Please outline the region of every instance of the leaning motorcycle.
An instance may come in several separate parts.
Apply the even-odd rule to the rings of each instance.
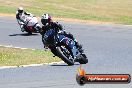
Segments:
[[[79,62],[80,64],[84,64],[88,63],[88,60],[85,54],[80,52],[78,48],[76,46],[74,41],[68,37],[67,38],[64,34],[60,33],[56,33],[55,30],[52,29],[48,30],[43,34],[43,41],[45,42],[45,46],[46,46],[50,49],[52,50],[50,51],[55,51],[51,53],[53,53],[60,58],[66,63],[69,65],[74,65],[75,62]]]
[[[21,26],[22,25],[26,32],[29,34],[35,33],[39,33],[39,30],[41,30],[41,26],[40,26],[36,17],[34,16],[26,16],[24,17],[25,19],[25,23],[20,23],[19,25]],[[36,31],[36,29],[37,29],[37,30]]]

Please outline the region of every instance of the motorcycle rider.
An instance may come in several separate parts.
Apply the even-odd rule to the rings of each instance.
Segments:
[[[43,14],[41,19],[41,23],[44,25],[42,26],[43,32],[41,33],[42,35],[42,41],[45,46],[45,42],[43,34],[48,30],[52,28],[53,29],[57,32],[55,33],[61,33],[70,38],[74,40],[75,42],[76,47],[82,52],[83,52],[82,48],[82,44],[81,46],[73,36],[71,33],[67,33],[63,28],[62,25],[57,22],[53,22],[53,21],[50,15],[48,14]],[[54,49],[51,49],[51,52],[55,55],[56,55],[56,51],[55,53]]]
[[[18,23],[20,26],[22,32],[24,32],[27,25],[29,21],[30,20],[25,19],[28,17],[32,17],[30,18],[36,17],[32,14],[24,11],[23,7],[19,7],[17,10],[16,14],[16,18]],[[34,28],[37,29],[35,30],[39,32],[40,28],[36,27],[36,25],[34,25]],[[37,20],[37,18],[33,18],[36,20]]]

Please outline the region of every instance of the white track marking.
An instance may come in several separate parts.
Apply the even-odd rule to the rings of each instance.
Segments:
[[[27,48],[15,47],[11,45],[0,45],[1,46],[5,47],[10,48],[22,49],[22,50],[25,49],[29,49],[31,48]],[[37,50],[35,49],[30,49],[33,50]]]
[[[37,66],[50,65],[59,64],[63,64],[65,62],[61,61],[59,62],[53,62],[49,63],[35,64],[24,65],[16,66],[0,66],[0,69],[7,69],[12,68],[25,67],[32,67]],[[14,47],[11,45],[0,45],[0,46],[12,48],[23,49],[21,50],[25,49],[29,49],[30,48],[24,48],[18,47]],[[35,49],[30,49],[32,50],[37,50]]]
[[[65,62],[61,61],[59,62],[53,62],[49,63],[37,64],[32,64],[26,65],[14,66],[1,66],[0,69],[4,69],[15,68],[28,67],[34,67],[39,66],[50,65],[59,64],[63,64]]]

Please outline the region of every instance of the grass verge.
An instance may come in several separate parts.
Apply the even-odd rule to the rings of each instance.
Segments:
[[[99,21],[108,22],[121,23],[128,24],[132,24],[132,0],[1,0],[0,3],[0,12],[3,13],[15,13],[17,8],[17,7],[22,6],[28,11],[35,14],[36,15],[41,16],[43,12],[44,13],[49,13],[56,17],[77,18],[76,19],[88,20]]]
[[[53,55],[49,50],[45,51],[46,50],[40,50],[24,49],[12,48],[0,46],[0,66],[12,66],[16,65],[14,66],[24,65],[33,64],[48,63],[61,61],[59,58],[55,57],[53,57]]]
[[[43,12],[44,13],[49,13],[54,16],[57,17],[73,18],[77,19],[88,20],[98,21],[109,22],[119,23],[128,24],[132,24],[132,0],[4,0],[6,1],[2,0],[0,2],[0,13],[15,13],[17,8],[17,7],[22,6],[28,11],[35,14],[36,15],[41,16]]]

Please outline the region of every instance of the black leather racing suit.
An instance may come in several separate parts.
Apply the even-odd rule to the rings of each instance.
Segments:
[[[70,33],[66,33],[61,24],[58,24],[58,22],[51,22],[50,24],[43,26],[42,27],[43,32],[41,33],[42,35],[42,41],[45,46],[44,36],[45,32],[50,29],[54,29],[57,34],[59,31],[63,31],[61,33],[70,38],[74,40],[75,40],[72,34]],[[49,47],[52,53],[56,56],[57,56],[57,52],[56,54],[55,49]]]

